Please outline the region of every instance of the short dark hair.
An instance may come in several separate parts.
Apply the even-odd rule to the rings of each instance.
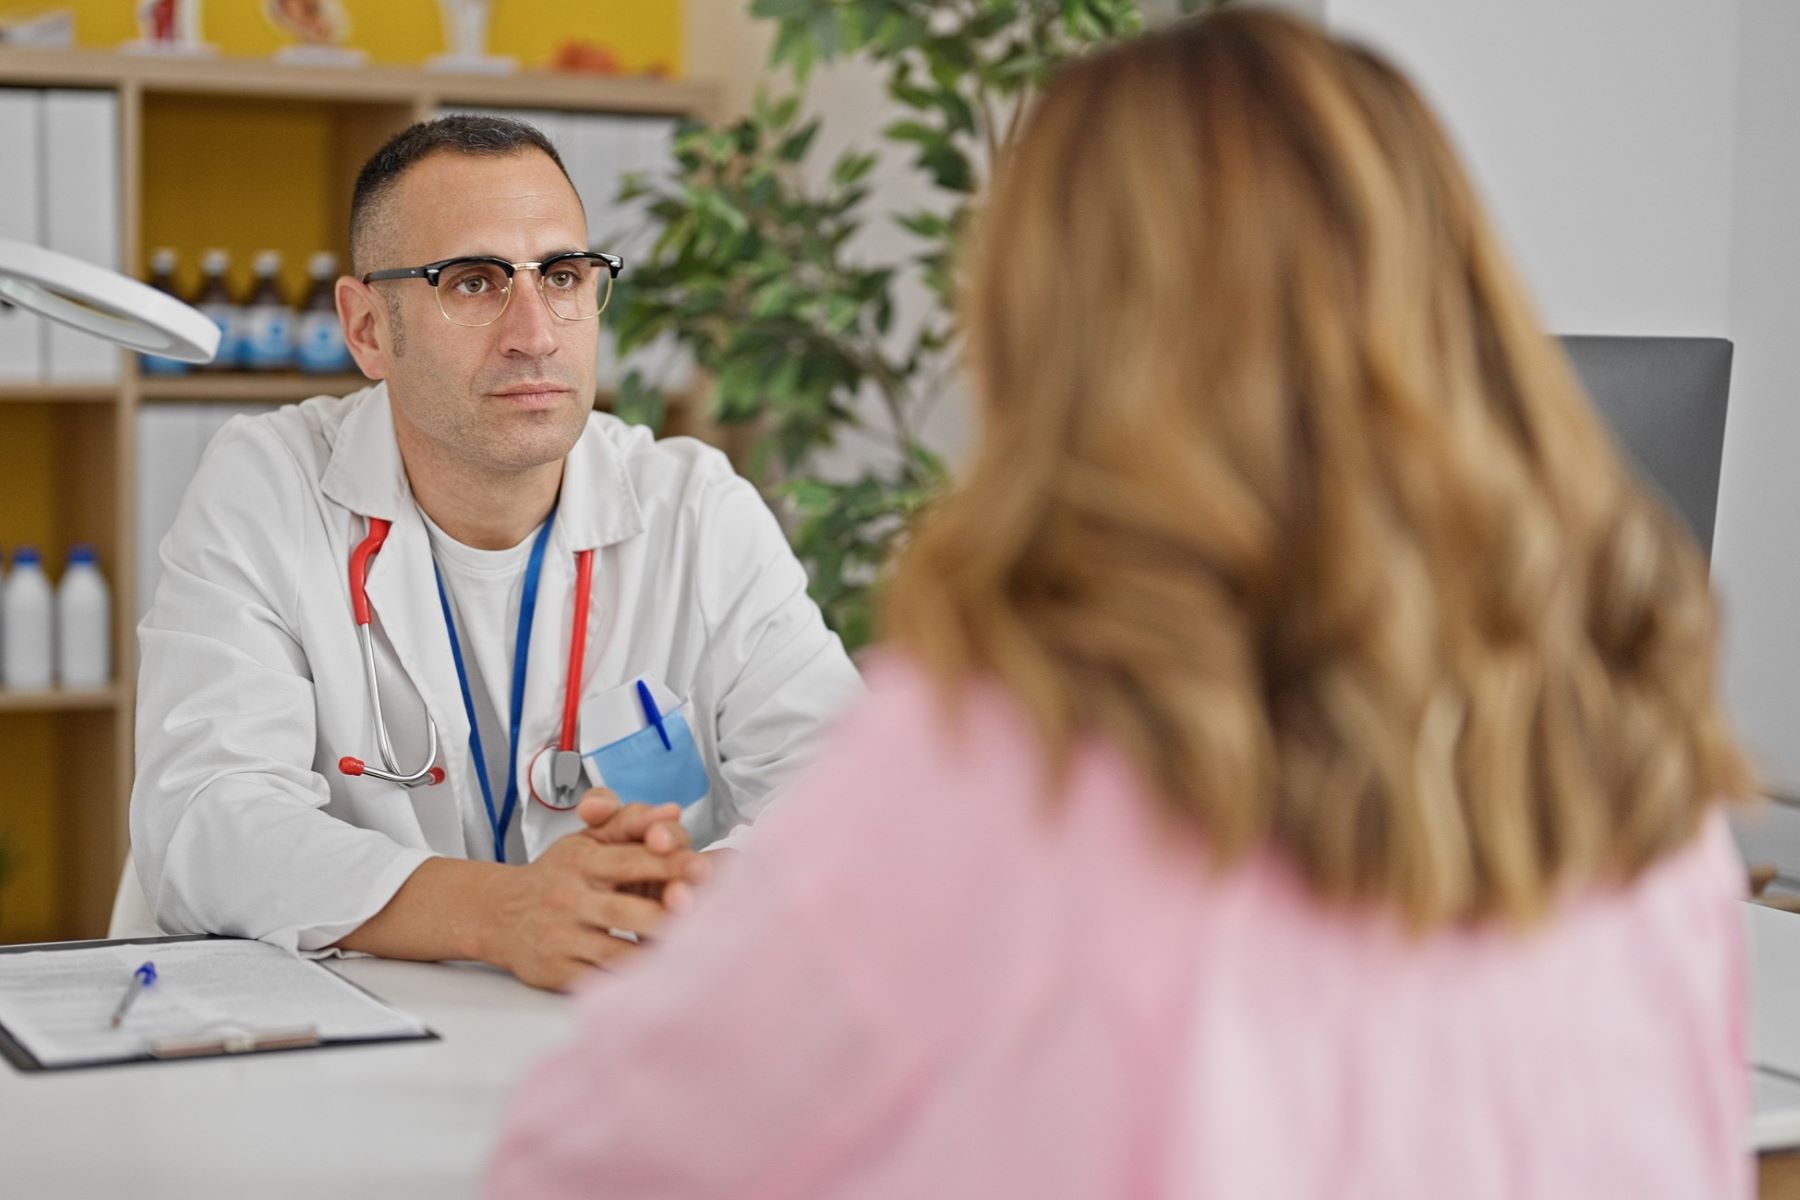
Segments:
[[[569,172],[548,136],[526,122],[496,115],[454,114],[414,124],[389,140],[362,166],[354,186],[350,218],[352,269],[359,274],[378,267],[367,261],[374,214],[406,173],[423,159],[443,151],[473,156],[504,156],[537,150],[551,159],[568,180]]]

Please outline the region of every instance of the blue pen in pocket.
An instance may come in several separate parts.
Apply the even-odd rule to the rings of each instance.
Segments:
[[[636,690],[648,724],[656,729],[665,750],[672,751],[672,742],[667,732],[663,717],[656,705],[647,684],[641,679],[636,682]]]

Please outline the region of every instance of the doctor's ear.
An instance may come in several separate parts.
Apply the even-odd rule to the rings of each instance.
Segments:
[[[373,380],[383,380],[390,374],[394,335],[386,303],[374,288],[351,276],[338,278],[335,289],[335,300],[348,349],[364,375]]]

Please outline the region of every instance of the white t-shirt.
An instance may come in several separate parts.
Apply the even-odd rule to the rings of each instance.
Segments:
[[[510,723],[513,662],[525,576],[531,549],[541,526],[512,548],[494,551],[470,548],[443,532],[421,508],[454,622],[486,763],[485,768],[496,816],[503,810],[508,780],[512,777]],[[494,860],[492,827],[478,789],[461,813],[468,856],[472,859]],[[506,837],[506,862],[527,862],[522,832],[524,805],[530,802],[528,794],[519,795]],[[447,746],[446,755],[470,754],[468,744]]]

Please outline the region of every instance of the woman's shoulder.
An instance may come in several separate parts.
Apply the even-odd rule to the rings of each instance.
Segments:
[[[847,768],[867,774],[872,785],[882,779],[905,779],[916,785],[929,782],[943,792],[958,793],[980,788],[994,800],[993,789],[1003,784],[1006,797],[1041,792],[1047,785],[1049,749],[1022,705],[1000,684],[980,677],[952,682],[936,677],[917,658],[896,649],[877,649],[858,662],[867,686],[865,696],[844,716],[831,749]]]

